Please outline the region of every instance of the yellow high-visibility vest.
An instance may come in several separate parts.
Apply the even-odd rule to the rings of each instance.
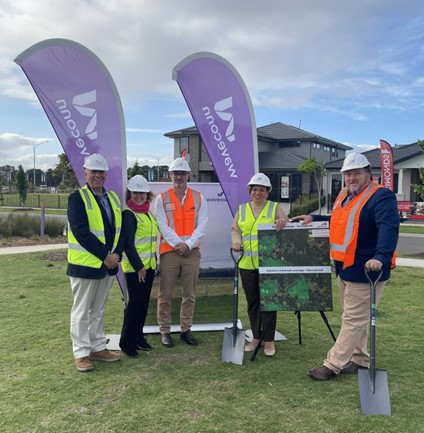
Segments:
[[[128,208],[136,216],[137,225],[134,242],[137,252],[143,264],[145,269],[150,269],[148,268],[156,269],[156,247],[158,231],[158,227],[153,215],[149,212],[146,214],[135,212]],[[121,263],[123,272],[135,272],[135,271],[124,251]]]
[[[264,207],[256,219],[249,203],[246,203],[239,206],[238,213],[238,226],[242,234],[242,242],[244,253],[239,265],[241,269],[259,269],[258,246],[258,233],[257,224],[271,224],[275,222],[278,203],[269,201],[268,200]]]
[[[104,226],[101,210],[91,190],[85,185],[79,191],[85,206],[86,211],[88,218],[90,232],[96,236],[100,242],[106,244]],[[68,262],[72,264],[99,269],[103,262],[80,245],[69,226],[68,229]],[[118,195],[112,191],[108,191],[108,195],[111,199],[110,201],[115,224],[115,234],[112,251],[116,248],[119,238],[122,223],[122,219],[120,201]]]

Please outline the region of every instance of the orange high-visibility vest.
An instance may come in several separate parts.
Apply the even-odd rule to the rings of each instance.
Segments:
[[[329,238],[330,244],[330,252],[332,259],[343,262],[343,269],[353,265],[357,246],[359,227],[359,218],[362,208],[376,191],[384,186],[372,182],[361,192],[353,198],[342,208],[341,205],[347,196],[348,189],[344,187],[339,194],[334,204],[330,224],[330,234]],[[395,258],[395,254],[393,255],[391,267],[394,268]]]
[[[185,241],[189,239],[197,225],[197,217],[201,202],[201,197],[200,193],[189,188],[188,187],[183,207],[175,194],[172,188],[161,194],[164,209],[169,227],[171,227],[182,240]],[[162,236],[159,250],[161,254],[175,250],[172,246],[168,244]]]

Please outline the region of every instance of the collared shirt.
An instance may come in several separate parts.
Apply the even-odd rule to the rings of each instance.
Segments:
[[[342,208],[346,206],[350,201],[364,190],[370,184],[368,184],[361,188],[360,190],[351,192],[350,190],[347,191],[347,195],[346,197],[341,204],[341,206]]]
[[[169,227],[163,204],[162,196],[160,193],[156,198],[154,209],[154,215],[161,233],[166,242],[173,247],[182,242],[181,238],[177,234],[171,227]],[[194,230],[190,238],[185,242],[188,246],[191,249],[200,243],[206,232],[206,228],[208,220],[208,215],[207,202],[204,196],[201,193],[201,203],[198,211],[196,228]],[[187,188],[181,203],[183,205],[186,198]]]
[[[105,210],[108,217],[108,219],[111,225],[113,225],[113,221],[112,210],[108,199],[108,195],[106,190],[104,190],[102,196],[98,195],[95,193],[94,193],[98,198],[104,209]]]

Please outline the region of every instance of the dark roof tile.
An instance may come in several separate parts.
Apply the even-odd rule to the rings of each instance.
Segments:
[[[416,142],[408,145],[397,145],[392,147],[393,153],[394,165],[398,164],[402,162],[416,157],[423,154],[423,152]],[[364,156],[366,156],[370,163],[373,168],[380,168],[380,147],[364,152],[362,152]],[[327,163],[325,166],[326,169],[340,169],[342,166],[344,158],[336,160]]]

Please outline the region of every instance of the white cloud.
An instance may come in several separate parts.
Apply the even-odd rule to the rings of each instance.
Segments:
[[[162,136],[166,132],[194,125],[177,85],[171,78],[172,68],[187,56],[199,51],[212,51],[228,59],[243,77],[252,98],[259,127],[269,120],[286,122],[292,117],[309,125],[316,117],[321,119],[321,130],[310,131],[320,135],[331,126],[331,135],[347,141],[358,142],[375,141],[376,129],[387,129],[387,135],[393,135],[393,142],[409,142],[424,134],[418,132],[424,113],[424,3],[420,0],[377,0],[361,2],[342,2],[338,0],[298,0],[294,2],[245,0],[241,2],[222,0],[207,1],[191,0],[37,0],[0,0],[0,163],[24,161],[30,167],[31,148],[16,147],[16,140],[3,138],[6,132],[33,140],[49,136],[53,141],[36,149],[39,165],[57,163],[54,152],[61,153],[61,149],[28,81],[13,59],[33,44],[47,38],[67,38],[77,41],[91,50],[105,63],[116,83],[122,98],[130,144],[137,133],[141,137],[138,146],[128,144],[128,155],[131,160],[145,158],[153,147],[159,154],[172,153],[171,141]],[[391,116],[407,115],[397,128]]]

